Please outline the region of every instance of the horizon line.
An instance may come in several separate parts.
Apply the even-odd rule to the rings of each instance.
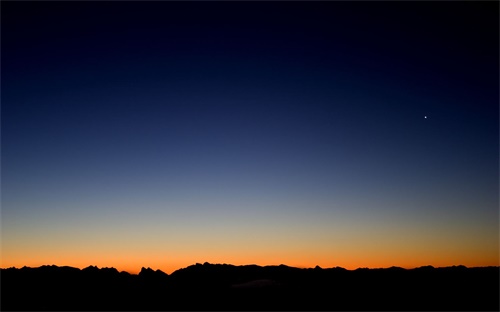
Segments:
[[[159,271],[164,273],[170,275],[180,270],[194,266],[213,265],[223,265],[239,267],[251,266],[266,267],[276,267],[283,266],[291,268],[307,270],[310,269],[342,269],[348,271],[353,271],[367,269],[371,270],[386,269],[390,269],[394,268],[408,270],[423,268],[431,268],[435,269],[459,267],[471,269],[472,268],[500,267],[500,264],[496,265],[475,266],[469,267],[462,264],[453,265],[436,267],[432,265],[426,265],[414,267],[400,267],[395,265],[388,267],[359,267],[355,269],[348,269],[339,266],[327,267],[322,267],[318,265],[314,267],[296,267],[283,264],[273,264],[267,265],[249,264],[237,265],[226,263],[213,263],[206,262],[202,263],[197,263],[183,267],[173,271],[170,274],[165,272],[160,269],[154,269],[150,267],[142,266],[138,273],[133,273],[123,270],[119,270],[114,267],[99,267],[95,265],[89,265],[85,267],[78,267],[67,265],[46,264],[35,267],[26,266],[20,267],[13,266],[4,268],[0,268],[0,270],[15,269],[35,269],[45,267],[72,268],[80,270],[92,267],[99,269],[114,269],[120,273],[124,272],[133,275],[138,275],[143,270],[148,270]]]

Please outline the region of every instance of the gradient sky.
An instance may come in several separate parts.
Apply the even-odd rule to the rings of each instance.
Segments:
[[[499,265],[499,107],[498,2],[105,2],[2,2],[1,152],[2,156],[1,267],[55,265],[113,267],[135,273],[144,265],[169,272],[199,262],[270,265],[279,264],[302,267],[402,267],[463,265],[478,266]]]

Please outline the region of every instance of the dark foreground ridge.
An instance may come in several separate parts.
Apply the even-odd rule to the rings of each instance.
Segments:
[[[194,265],[176,271],[169,275],[161,271],[143,268],[137,276],[111,268],[88,267],[82,270],[70,267],[44,266],[37,268],[1,269],[1,310],[211,310],[407,310],[499,311],[499,285],[500,267],[486,267],[468,268],[461,266],[434,268],[430,266],[411,269],[393,267],[385,269],[359,269],[350,271],[342,268],[328,268],[300,269],[283,265],[262,267],[255,265],[240,266],[207,263]]]

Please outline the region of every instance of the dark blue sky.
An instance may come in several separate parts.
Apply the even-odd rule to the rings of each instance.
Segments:
[[[271,225],[279,224],[284,237],[279,246],[291,244],[284,233],[294,232],[297,225],[312,235],[303,243],[323,237],[353,234],[328,232],[339,224],[351,224],[365,243],[378,234],[385,239],[399,235],[412,237],[421,232],[449,233],[442,245],[457,245],[454,253],[421,261],[485,263],[493,253],[498,258],[498,197],[498,94],[498,3],[490,2],[186,2],[42,2],[2,3],[2,217],[5,263],[19,263],[28,258],[30,247],[24,252],[10,250],[8,246],[18,244],[19,232],[34,231],[22,236],[24,244],[66,246],[63,236],[81,239],[89,228],[97,227],[114,237],[109,244],[114,246],[128,226],[140,226],[145,232],[160,220],[187,225],[173,234],[182,237],[199,235],[196,220],[223,230],[220,254],[229,255],[232,247],[224,238],[242,234],[228,225],[243,224],[254,217],[255,227],[272,236]],[[459,255],[470,253],[477,241],[488,241],[476,259],[462,260]],[[336,263],[320,252],[314,260],[288,260],[297,263]],[[320,247],[338,255],[347,252],[327,239]],[[320,219],[325,232],[313,234]],[[58,227],[68,225],[49,236],[46,229]],[[390,263],[391,258],[366,263]],[[427,237],[413,243],[425,246]],[[466,243],[461,235],[473,237]],[[42,243],[35,238],[46,235]],[[363,263],[352,259],[344,263]]]

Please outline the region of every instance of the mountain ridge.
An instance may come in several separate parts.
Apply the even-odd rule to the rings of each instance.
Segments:
[[[323,268],[317,265],[313,268],[297,267],[289,266],[284,264],[274,265],[262,265],[252,264],[236,265],[224,263],[214,263],[204,262],[203,264],[197,263],[178,269],[169,274],[159,269],[153,269],[150,267],[141,267],[141,270],[137,273],[131,273],[124,270],[120,271],[114,267],[103,267],[99,268],[98,266],[92,265],[82,268],[65,265],[56,265],[52,264],[35,267],[24,266],[19,268],[14,266],[2,268],[0,270],[12,270],[50,268],[72,269],[81,271],[88,270],[114,270],[118,272],[133,275],[149,274],[152,272],[156,272],[160,274],[164,274],[169,276],[174,274],[177,272],[205,265],[218,266],[242,267],[249,268],[251,267],[256,268],[266,268],[283,267],[300,270],[342,270],[346,271],[371,270],[411,270],[434,269],[443,269],[464,268],[468,269],[487,268],[498,268],[499,266],[474,266],[468,267],[462,264],[456,265],[436,267],[431,265],[427,265],[411,268],[405,268],[397,266],[372,268],[364,267],[359,267],[355,269],[348,269],[338,266],[326,268]]]
[[[132,274],[112,268],[91,266],[81,269],[65,266],[46,265],[35,268],[26,267],[1,269],[1,310],[21,311],[34,310],[71,311],[80,310],[191,310],[351,310],[463,310],[492,311],[499,310],[499,285],[500,267],[493,266],[468,268],[462,265],[439,268],[426,266],[410,269],[395,267],[375,269],[361,268],[349,270],[340,267],[326,268],[298,268],[281,265],[264,266],[250,265],[211,264],[205,261],[175,271],[170,274],[144,266],[138,274]]]

